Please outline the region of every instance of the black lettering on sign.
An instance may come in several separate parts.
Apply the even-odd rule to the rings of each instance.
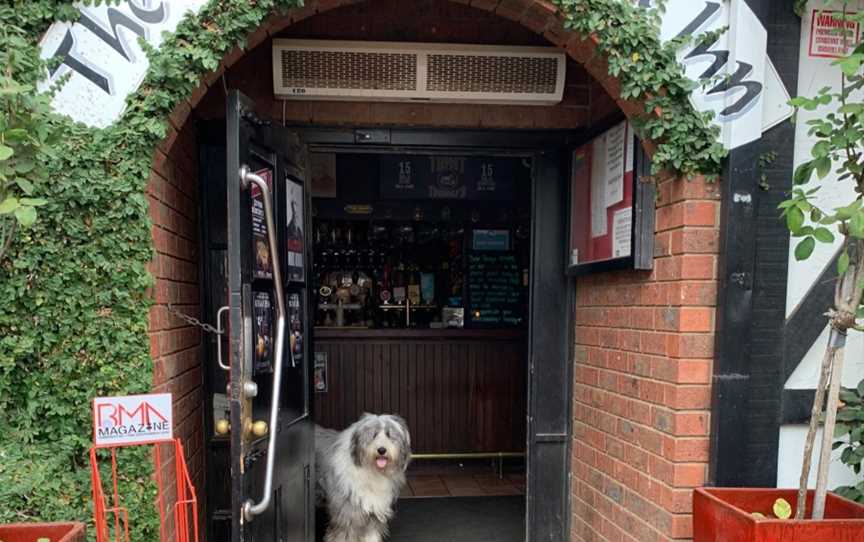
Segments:
[[[128,5],[133,14],[140,22],[112,7],[107,8],[107,23],[98,20],[89,12],[83,10],[79,23],[120,54],[129,62],[134,62],[135,58],[130,49],[130,42],[117,31],[121,26],[141,38],[146,38],[149,34],[146,26],[163,22],[168,16],[166,4],[162,0],[153,9],[147,9],[130,0]],[[53,79],[62,65],[66,66],[84,77],[110,96],[114,94],[113,84],[109,74],[77,55],[75,38],[72,29],[68,29],[59,47],[52,56],[61,58],[62,62],[49,73]]]
[[[52,80],[63,65],[67,66],[70,69],[78,73],[90,81],[107,94],[113,95],[113,85],[111,81],[110,76],[85,60],[78,57],[77,54],[75,39],[71,30],[67,30],[65,35],[59,47],[52,56],[62,58],[62,62],[55,67],[50,73]]]
[[[751,75],[753,71],[752,65],[738,61],[735,72],[706,92],[706,96],[719,95],[725,95],[738,89],[744,89],[743,94],[732,104],[722,110],[719,114],[720,120],[733,118],[747,111],[755,104],[763,89],[763,85],[755,81],[746,81],[745,78]],[[712,78],[719,74],[721,69],[729,63],[730,52],[726,50],[712,50],[719,40],[709,43],[703,42],[697,44],[694,48],[684,59],[688,60],[701,56],[712,56],[714,59],[711,65],[699,76],[700,80]],[[713,17],[721,10],[720,2],[708,1],[702,11],[677,35],[676,39],[694,34],[699,30]]]

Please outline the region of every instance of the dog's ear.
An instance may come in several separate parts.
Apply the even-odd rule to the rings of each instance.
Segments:
[[[398,438],[403,452],[400,455],[398,465],[403,472],[406,470],[411,460],[412,451],[410,433],[408,429],[406,421],[402,417],[395,415],[390,415],[389,419],[399,430]]]
[[[400,428],[409,447],[411,443],[410,434],[406,421],[401,416],[395,415],[391,415],[390,418]]]
[[[360,432],[356,430],[353,430],[351,435],[350,454],[354,462],[357,467],[362,467],[362,453],[363,455],[360,439]]]

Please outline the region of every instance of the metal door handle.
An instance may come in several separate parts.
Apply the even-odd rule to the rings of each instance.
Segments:
[[[231,308],[228,306],[222,306],[217,312],[216,323],[217,329],[217,333],[216,337],[217,341],[217,363],[223,370],[230,371],[230,365],[223,364],[222,342],[224,331],[222,327],[222,314]]]
[[[272,399],[269,421],[269,427],[265,481],[261,499],[255,504],[252,499],[247,499],[243,505],[243,515],[247,522],[267,510],[271,502],[276,450],[275,446],[276,442],[275,435],[278,431],[278,416],[280,403],[283,355],[285,334],[285,305],[278,250],[276,227],[270,189],[264,179],[253,173],[244,164],[239,171],[241,187],[245,189],[254,184],[261,190],[264,207],[273,271],[273,279],[276,292],[277,304],[276,343],[274,361]]]

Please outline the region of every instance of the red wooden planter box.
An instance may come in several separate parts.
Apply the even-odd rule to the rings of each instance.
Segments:
[[[701,488],[694,491],[693,508],[693,520],[694,542],[864,542],[864,506],[829,493],[826,504],[825,519],[820,521],[806,520],[799,521],[774,519],[772,508],[776,499],[783,498],[791,504],[794,515],[797,503],[797,490],[741,488]],[[813,491],[808,494],[807,511],[812,510]],[[767,519],[754,518],[753,512],[762,513]]]
[[[36,542],[41,538],[46,538],[51,542],[85,542],[85,525],[81,523],[25,523],[0,525],[0,542]]]

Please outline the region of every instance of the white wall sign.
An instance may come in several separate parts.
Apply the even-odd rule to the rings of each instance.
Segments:
[[[173,423],[172,394],[154,394],[95,398],[93,402],[94,446],[99,447],[107,447],[126,446],[169,441],[173,439]]]
[[[105,127],[117,120],[125,109],[126,98],[139,87],[150,64],[137,40],[142,39],[156,49],[162,44],[164,32],[172,32],[185,14],[198,11],[208,0],[127,0],[119,5],[79,6],[83,15],[77,23],[55,23],[47,31],[40,44],[42,58],[61,57],[63,62],[39,84],[39,91],[44,91],[66,73],[72,77],[55,97],[52,105],[56,110],[90,126]],[[758,139],[762,132],[792,114],[786,103],[789,96],[766,55],[766,31],[743,0],[669,0],[663,21],[661,37],[667,40],[682,34],[696,34],[730,25],[731,29],[712,44],[695,46],[681,52],[680,57],[688,76],[699,81],[707,81],[719,75],[727,78],[693,91],[693,103],[699,111],[713,110],[722,129],[722,142],[730,149]],[[633,0],[650,7],[652,0]]]
[[[744,0],[668,0],[662,21],[661,39],[665,41],[688,35],[695,36],[729,26],[728,30],[711,44],[691,44],[680,51],[678,55],[688,77],[703,84],[693,91],[691,97],[694,107],[700,111],[713,111],[715,115],[714,123],[721,127],[721,140],[727,149],[733,149],[759,139],[762,133],[791,116],[792,110],[788,103],[790,96],[767,55],[767,31]],[[640,6],[651,7],[653,0],[637,0]]]
[[[89,6],[78,5],[81,11],[81,18],[73,24],[56,22],[50,27],[40,43],[41,58],[61,57],[63,62],[40,83],[39,90],[44,92],[64,74],[71,74],[70,79],[57,94],[52,103],[55,110],[93,127],[106,127],[119,118],[126,106],[126,98],[139,87],[149,66],[149,62],[138,40],[142,39],[157,49],[163,41],[165,32],[172,32],[186,13],[198,11],[209,0],[126,0],[120,4]]]

